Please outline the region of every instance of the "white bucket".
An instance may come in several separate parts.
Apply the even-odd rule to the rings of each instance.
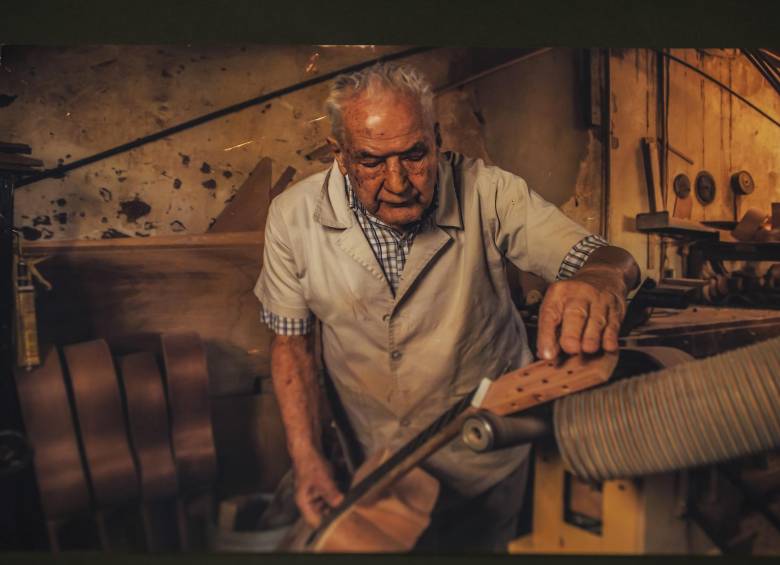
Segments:
[[[255,553],[270,552],[274,551],[293,525],[292,523],[281,527],[266,530],[250,531],[238,531],[224,527],[220,528],[214,522],[209,522],[207,531],[209,550],[216,552],[234,552]],[[241,501],[246,505],[258,505],[264,508],[272,500],[273,494],[261,493]]]

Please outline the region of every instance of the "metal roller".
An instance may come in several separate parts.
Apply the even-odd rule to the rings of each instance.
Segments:
[[[486,411],[482,411],[467,419],[464,423],[462,430],[462,437],[465,444],[476,452],[485,452],[534,441],[553,434],[552,421],[541,416],[525,416],[501,417]]]

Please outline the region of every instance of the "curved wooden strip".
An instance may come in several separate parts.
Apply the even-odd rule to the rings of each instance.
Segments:
[[[140,352],[120,357],[118,363],[126,397],[129,429],[132,447],[138,462],[142,496],[144,500],[173,496],[178,488],[170,438],[167,410],[162,378],[154,353]]]
[[[173,448],[179,481],[183,491],[190,492],[207,489],[214,481],[216,474],[216,457],[211,420],[208,374],[204,347],[197,333],[161,334],[161,341],[166,377]]]
[[[87,481],[80,457],[77,438],[58,353],[55,347],[50,347],[44,354],[43,364],[29,372],[16,372],[16,382],[26,433],[34,449],[33,463],[43,509],[48,521],[57,520],[89,507],[90,503]]]
[[[63,351],[72,385],[76,410],[88,469],[88,473],[98,508],[124,503],[138,496],[138,480],[135,466],[128,443],[123,411],[113,360],[105,340],[96,340],[64,347]]]
[[[276,549],[280,551],[295,552],[396,552],[410,551],[430,522],[430,515],[439,492],[439,482],[433,477],[417,466],[379,495],[354,505],[329,524],[323,533],[312,543],[310,537],[313,531],[301,518],[291,529]],[[375,463],[369,460],[358,471],[353,482],[359,482],[361,474],[366,475]]]
[[[439,484],[437,480],[417,466],[406,475],[401,478],[379,496],[369,500],[363,500],[335,521],[310,549],[316,552],[389,552],[410,551],[430,522],[430,515],[439,492]]]

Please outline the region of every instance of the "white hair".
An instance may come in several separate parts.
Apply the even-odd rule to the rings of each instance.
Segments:
[[[422,73],[411,65],[388,63],[378,63],[362,70],[337,76],[330,88],[329,95],[325,103],[325,109],[330,119],[332,135],[342,145],[344,141],[344,127],[342,113],[344,103],[361,94],[379,88],[409,95],[419,102],[425,124],[433,128],[434,120],[434,94],[431,85]]]

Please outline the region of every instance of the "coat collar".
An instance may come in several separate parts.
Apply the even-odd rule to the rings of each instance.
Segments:
[[[314,220],[324,226],[336,229],[346,229],[356,222],[348,203],[344,177],[341,173],[335,160],[325,177],[318,203],[313,216]],[[438,226],[463,229],[462,220],[458,196],[455,184],[453,169],[453,160],[450,153],[442,153],[438,165],[438,179],[439,199],[436,211],[436,222]]]

